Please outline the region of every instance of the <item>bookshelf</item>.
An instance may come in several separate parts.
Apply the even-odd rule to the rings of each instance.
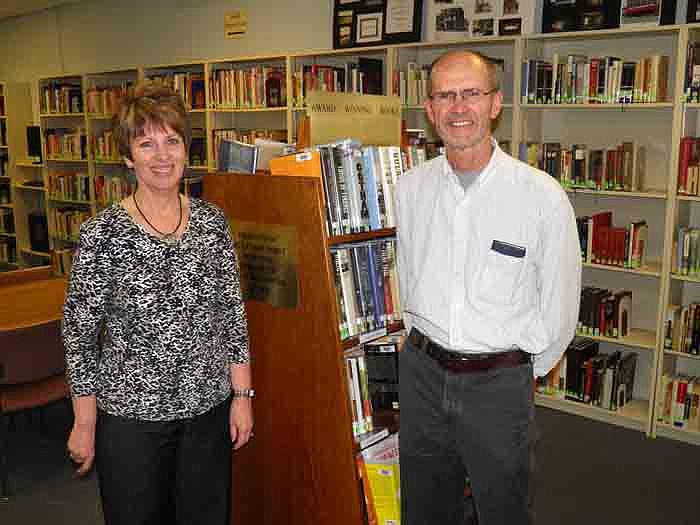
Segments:
[[[519,139],[516,134],[518,128],[516,125],[518,112],[514,106],[514,88],[520,84],[516,76],[520,74],[520,69],[514,66],[519,63],[518,57],[520,40],[514,37],[485,37],[466,41],[450,41],[396,45],[389,50],[387,80],[390,93],[400,97],[402,101],[403,116],[409,129],[425,129],[427,142],[435,142],[439,139],[432,129],[424,110],[423,103],[429,89],[429,68],[433,61],[446,52],[465,49],[478,52],[497,61],[502,65],[499,69],[499,81],[503,95],[503,110],[492,133],[500,143],[507,141],[511,144],[511,154],[518,151],[512,149]]]
[[[657,421],[655,413],[664,374],[700,375],[700,358],[664,347],[664,325],[667,307],[700,301],[700,275],[679,275],[673,271],[673,255],[679,227],[700,227],[700,197],[677,194],[677,180],[680,139],[687,135],[700,137],[700,102],[685,102],[683,95],[688,43],[700,42],[700,23],[667,26],[501,37],[486,37],[447,42],[415,43],[341,50],[309,50],[269,56],[214,58],[189,63],[135,67],[127,70],[38,79],[40,97],[44,88],[62,89],[70,101],[71,86],[79,85],[87,102],[87,90],[158,77],[169,79],[181,90],[191,107],[192,121],[205,145],[204,161],[189,166],[189,174],[203,177],[205,195],[215,169],[213,131],[226,128],[283,130],[282,138],[294,142],[298,120],[307,112],[299,85],[315,66],[316,72],[352,71],[361,59],[382,60],[382,93],[395,93],[394,76],[407,69],[410,62],[421,69],[446,50],[466,48],[503,60],[504,109],[494,134],[499,141],[510,141],[511,154],[518,155],[520,142],[560,141],[562,145],[581,144],[601,148],[611,147],[625,140],[635,140],[646,148],[645,170],[639,187],[634,192],[567,188],[578,217],[604,210],[613,211],[613,223],[620,226],[642,218],[649,224],[647,265],[632,270],[593,263],[584,264],[584,284],[633,292],[633,330],[625,339],[598,338],[603,353],[617,349],[638,354],[633,424],[624,413],[606,413],[538,395],[538,404],[634,429],[652,436],[662,436],[700,444],[700,430],[681,429]],[[119,179],[124,172],[119,159],[98,158],[91,145],[86,161],[45,159],[44,166],[26,162],[24,126],[33,121],[31,111],[16,110],[18,95],[8,83],[4,88],[7,134],[10,157],[11,203],[0,206],[11,206],[16,224],[17,265],[26,266],[46,263],[50,253],[30,249],[26,216],[31,212],[64,207],[89,208],[92,214],[108,203],[100,201],[94,184],[99,177]],[[569,55],[603,56],[613,54],[628,61],[659,53],[669,57],[666,98],[642,103],[539,103],[521,99],[524,59],[550,60]],[[259,67],[283,69],[287,103],[282,106],[226,107],[215,100],[212,84],[217,71],[249,70]],[[40,179],[48,184],[51,172],[87,169],[90,181],[90,206],[53,199],[44,188],[26,184]],[[76,112],[68,107],[45,107],[38,116],[43,128],[82,126],[91,142],[105,130],[109,115],[90,111]],[[419,99],[404,103],[403,114],[408,128],[424,128],[430,139],[433,135]],[[194,100],[192,82],[197,86],[203,78],[204,100]],[[56,247],[71,244],[55,238]]]
[[[668,193],[670,197],[667,204],[666,252],[664,256],[665,270],[667,279],[663,299],[665,305],[674,305],[685,306],[700,300],[700,283],[696,276],[683,274],[676,269],[676,253],[680,227],[695,227],[700,224],[700,202],[697,197],[679,194],[678,189],[681,138],[687,136],[700,137],[700,105],[686,101],[683,90],[684,73],[688,66],[688,54],[683,52],[677,62],[676,83],[681,85],[675,91],[673,140],[676,147],[673,151]],[[661,436],[700,445],[700,428],[691,428],[675,426],[671,412],[671,421],[665,419],[663,407],[667,393],[664,376],[689,376],[700,375],[700,359],[695,355],[680,352],[675,341],[669,346],[662,340],[659,345],[659,356],[656,380],[656,407],[652,431],[652,435]],[[700,41],[700,26],[694,24],[681,28],[679,50],[686,50],[689,44],[695,44]],[[664,329],[664,323],[660,322],[660,329]]]
[[[216,169],[217,146],[221,136],[253,144],[255,138],[270,139],[285,142],[290,141],[288,111],[289,92],[288,71],[288,58],[282,54],[270,56],[243,57],[207,62],[207,120],[205,148],[209,169]]]
[[[593,263],[583,264],[583,284],[615,291],[632,290],[632,331],[624,338],[595,337],[604,353],[620,350],[624,355],[630,352],[638,354],[633,401],[617,412],[539,394],[535,401],[540,405],[653,434],[657,371],[663,338],[662,321],[665,316],[669,261],[666,256],[670,241],[667,236],[671,213],[675,167],[674,155],[677,150],[676,127],[678,108],[677,100],[682,90],[682,60],[685,55],[683,30],[675,27],[655,27],[644,31],[632,29],[527,36],[523,38],[523,61],[542,60],[555,65],[570,56],[599,57],[614,55],[625,61],[637,61],[654,54],[670,56],[666,98],[625,104],[579,99],[575,102],[543,103],[537,98],[520,97],[514,102],[521,107],[520,129],[523,142],[560,142],[562,146],[584,145],[589,149],[610,149],[625,141],[632,141],[644,147],[645,163],[638,187],[630,191],[605,191],[571,189],[568,193],[578,218],[604,211],[612,211],[614,226],[622,226],[644,219],[649,227],[646,248],[646,264],[640,268],[630,269]]]
[[[354,93],[385,95],[389,93],[389,77],[387,67],[390,49],[387,45],[346,50],[320,51],[311,51],[289,55],[288,69],[289,73],[288,78],[291,104],[288,119],[291,140],[295,142],[298,119],[305,115],[306,94],[311,90],[326,91],[340,91]]]
[[[29,83],[3,83],[4,113],[2,120],[6,127],[6,147],[0,153],[6,153],[8,157],[6,177],[0,183],[9,189],[9,202],[4,205],[12,211],[14,222],[14,237],[4,236],[4,240],[14,252],[14,257],[10,264],[2,264],[3,269],[15,269],[32,266],[40,266],[48,264],[48,254],[31,249],[29,218],[30,214],[44,212],[46,203],[41,165],[36,165],[27,160],[27,147],[26,126],[33,121],[30,88]],[[42,185],[31,185],[32,182],[40,182]]]
[[[297,248],[298,307],[294,308],[276,307],[261,301],[246,300],[253,364],[253,380],[258,396],[255,403],[256,438],[234,456],[235,469],[247,475],[237,478],[233,504],[234,522],[242,524],[286,524],[326,523],[357,525],[363,523],[362,494],[354,460],[355,445],[352,435],[352,420],[342,344],[339,337],[334,282],[326,235],[323,188],[320,178],[232,175],[222,176],[209,174],[205,177],[204,197],[222,207],[231,221],[242,221],[261,225],[290,227],[293,231]],[[263,495],[274,498],[275,504],[271,505]]]

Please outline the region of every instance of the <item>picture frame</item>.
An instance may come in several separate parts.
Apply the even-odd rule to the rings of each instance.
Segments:
[[[421,41],[422,19],[422,0],[334,0],[333,19],[333,49],[342,49],[411,42],[417,42]]]

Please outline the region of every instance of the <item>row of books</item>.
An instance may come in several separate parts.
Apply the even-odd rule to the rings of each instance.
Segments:
[[[3,120],[0,120],[0,146],[7,146],[7,124],[5,119],[1,119]]]
[[[0,234],[4,233],[7,234],[13,234],[15,230],[14,231],[14,226],[13,211],[10,209],[0,208]]]
[[[189,151],[189,166],[207,166],[206,132],[204,128],[192,128],[191,141]]]
[[[102,205],[106,205],[111,203],[120,201],[135,191],[135,184],[129,182],[128,178],[121,172],[116,174],[111,174],[97,175],[94,180],[95,190],[95,200]]]
[[[700,137],[685,136],[681,138],[679,152],[678,184],[678,193],[688,195],[698,195],[700,188]]]
[[[52,230],[56,238],[66,241],[73,242],[78,240],[80,225],[84,222],[91,218],[90,212],[85,210],[72,208],[66,208],[62,207],[51,210],[49,214]]]
[[[74,252],[74,248],[56,248],[51,253],[51,262],[54,274],[60,276],[69,275],[71,271]]]
[[[619,338],[628,336],[632,322],[632,291],[624,290],[617,292],[591,286],[584,286],[581,291],[579,317],[576,331],[577,335],[586,336],[602,336],[612,338]]]
[[[643,103],[662,102],[667,100],[667,92],[669,57],[665,55],[655,54],[635,60],[627,60],[613,56],[593,57],[577,54],[571,54],[564,56],[555,53],[550,61],[539,59],[530,59],[523,61],[522,70],[521,99],[523,103],[552,104],[567,103],[571,104],[608,103]]]
[[[334,246],[331,250],[331,259],[336,291],[337,308],[339,317],[338,322],[341,339],[347,338],[380,329],[401,318],[401,307],[398,289],[398,277],[396,266],[395,241],[391,239],[382,239],[345,245]]]
[[[383,60],[365,57],[358,57],[357,62],[348,62],[341,66],[335,66],[316,64],[305,64],[298,67],[292,74],[292,99],[295,106],[304,106],[309,92],[314,91],[339,92],[380,95],[384,93],[383,84]]]
[[[404,133],[402,152],[403,163],[406,171],[421,164],[434,156],[437,148],[433,147],[435,144],[428,145],[425,130],[420,128],[415,128],[411,129],[406,129]]]
[[[90,178],[87,172],[50,172],[48,176],[48,186],[49,196],[54,199],[59,199],[90,202]]]
[[[186,106],[192,109],[205,109],[206,105],[205,100],[205,86],[204,75],[200,73],[186,72],[176,72],[174,73],[165,73],[150,75],[147,80],[151,82],[160,83],[169,86],[181,95]]]
[[[130,82],[122,82],[119,86],[96,87],[91,87],[86,90],[86,104],[88,115],[112,115],[116,113],[121,99],[126,95],[128,88],[133,84]]]
[[[237,69],[220,69],[213,71],[209,79],[210,95],[212,107],[218,109],[239,109],[273,107],[281,107],[287,104],[285,69],[281,67],[259,66]]]
[[[569,346],[561,359],[547,375],[537,379],[537,392],[560,399],[567,399],[599,407],[607,410],[616,411],[624,407],[633,397],[637,358],[637,354],[615,351],[609,354],[599,353],[599,344],[594,340],[583,337],[576,337]]]
[[[566,147],[559,142],[521,142],[519,148],[519,159],[552,175],[566,188],[577,188],[593,190],[618,191],[641,191],[646,164],[645,159],[645,148],[635,141],[626,141],[617,145],[604,148],[591,148],[584,144],[576,144]]]
[[[680,226],[678,230],[677,240],[675,244],[675,248],[672,259],[672,270],[675,274],[694,277],[700,275],[700,228]]]
[[[684,79],[684,91],[686,102],[700,102],[700,42],[689,42],[687,50],[686,63],[686,69]]]
[[[92,136],[92,146],[94,158],[98,161],[113,160],[120,160],[120,155],[112,129],[107,128],[101,131]]]
[[[393,73],[391,89],[392,94],[399,97],[403,105],[420,105],[429,97],[431,88],[430,81],[430,64],[421,65],[414,62],[408,62],[404,68],[400,68]],[[505,60],[496,58],[489,57],[492,63],[496,65],[497,77],[498,84],[501,85],[503,73],[505,68]]]
[[[683,374],[675,374],[667,373],[662,376],[659,395],[657,400],[656,421],[682,429],[700,430],[700,378]]]
[[[9,157],[7,153],[5,152],[0,152],[0,177],[4,177],[8,176]]]
[[[322,176],[324,188],[328,231],[329,235],[339,235],[369,231],[394,226],[395,218],[393,209],[394,197],[394,185],[404,170],[401,149],[397,146],[370,146],[362,147],[358,141],[347,139],[317,147],[320,154]]]
[[[52,159],[87,160],[87,137],[84,128],[50,128],[45,130],[45,143],[47,158]]]
[[[50,81],[40,86],[40,110],[42,114],[83,113],[83,102],[82,89],[80,83],[71,83],[63,81]]]
[[[668,305],[666,311],[666,319],[664,329],[664,349],[677,352],[693,355],[700,355],[700,303],[694,302],[682,306],[676,305]]]
[[[346,351],[344,359],[348,383],[348,389],[352,413],[352,429],[353,437],[357,438],[362,435],[373,430],[373,410],[369,393],[368,383],[367,368],[364,354],[359,346]]]
[[[612,227],[612,212],[600,212],[589,216],[580,217],[576,219],[581,249],[582,260],[587,263],[591,263],[614,266],[630,269],[638,269],[646,266],[646,247],[648,235],[648,226],[646,221],[637,221],[622,227]]]
[[[392,80],[392,94],[399,97],[402,105],[421,105],[430,94],[430,65],[420,65],[414,62],[408,62],[406,66],[405,70],[401,69],[394,72]]]
[[[398,434],[394,433],[384,436],[389,432],[382,430],[383,439],[360,451],[356,456],[356,461],[358,477],[362,484],[363,500],[367,525],[383,525],[400,524],[401,505],[400,500],[400,464],[398,440]]]
[[[222,128],[213,130],[212,134],[214,158],[214,164],[218,166],[218,153],[223,140],[240,142],[252,145],[254,145],[257,138],[279,141],[286,141],[287,137],[287,131],[283,129],[268,129],[264,128],[248,129]]]
[[[0,262],[11,264],[17,263],[17,258],[16,247],[14,239],[2,237],[0,237]]]
[[[11,193],[8,179],[4,181],[0,180],[0,205],[6,205],[11,203]]]

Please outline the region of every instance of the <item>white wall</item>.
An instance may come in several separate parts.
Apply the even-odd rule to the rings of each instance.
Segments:
[[[297,51],[332,48],[331,29],[331,2],[327,0],[90,0],[52,9],[23,17],[14,18],[0,23],[0,79],[11,81],[24,81],[67,73],[82,73],[161,64],[172,64],[195,60],[269,54],[285,54]],[[244,9],[248,16],[248,34],[240,39],[233,40],[224,38],[224,14],[235,9]]]

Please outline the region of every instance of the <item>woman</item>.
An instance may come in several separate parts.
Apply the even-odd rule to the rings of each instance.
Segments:
[[[103,509],[107,525],[173,523],[223,524],[229,521],[231,451],[244,445],[252,434],[252,395],[246,317],[240,290],[238,266],[227,221],[221,210],[211,204],[179,194],[191,135],[186,110],[179,94],[161,85],[140,85],[128,93],[113,121],[113,133],[126,165],[133,170],[138,183],[135,193],[105,210],[82,226],[64,308],[63,336],[66,350],[67,376],[72,390],[75,418],[67,448],[81,475],[88,472],[95,458]]]

